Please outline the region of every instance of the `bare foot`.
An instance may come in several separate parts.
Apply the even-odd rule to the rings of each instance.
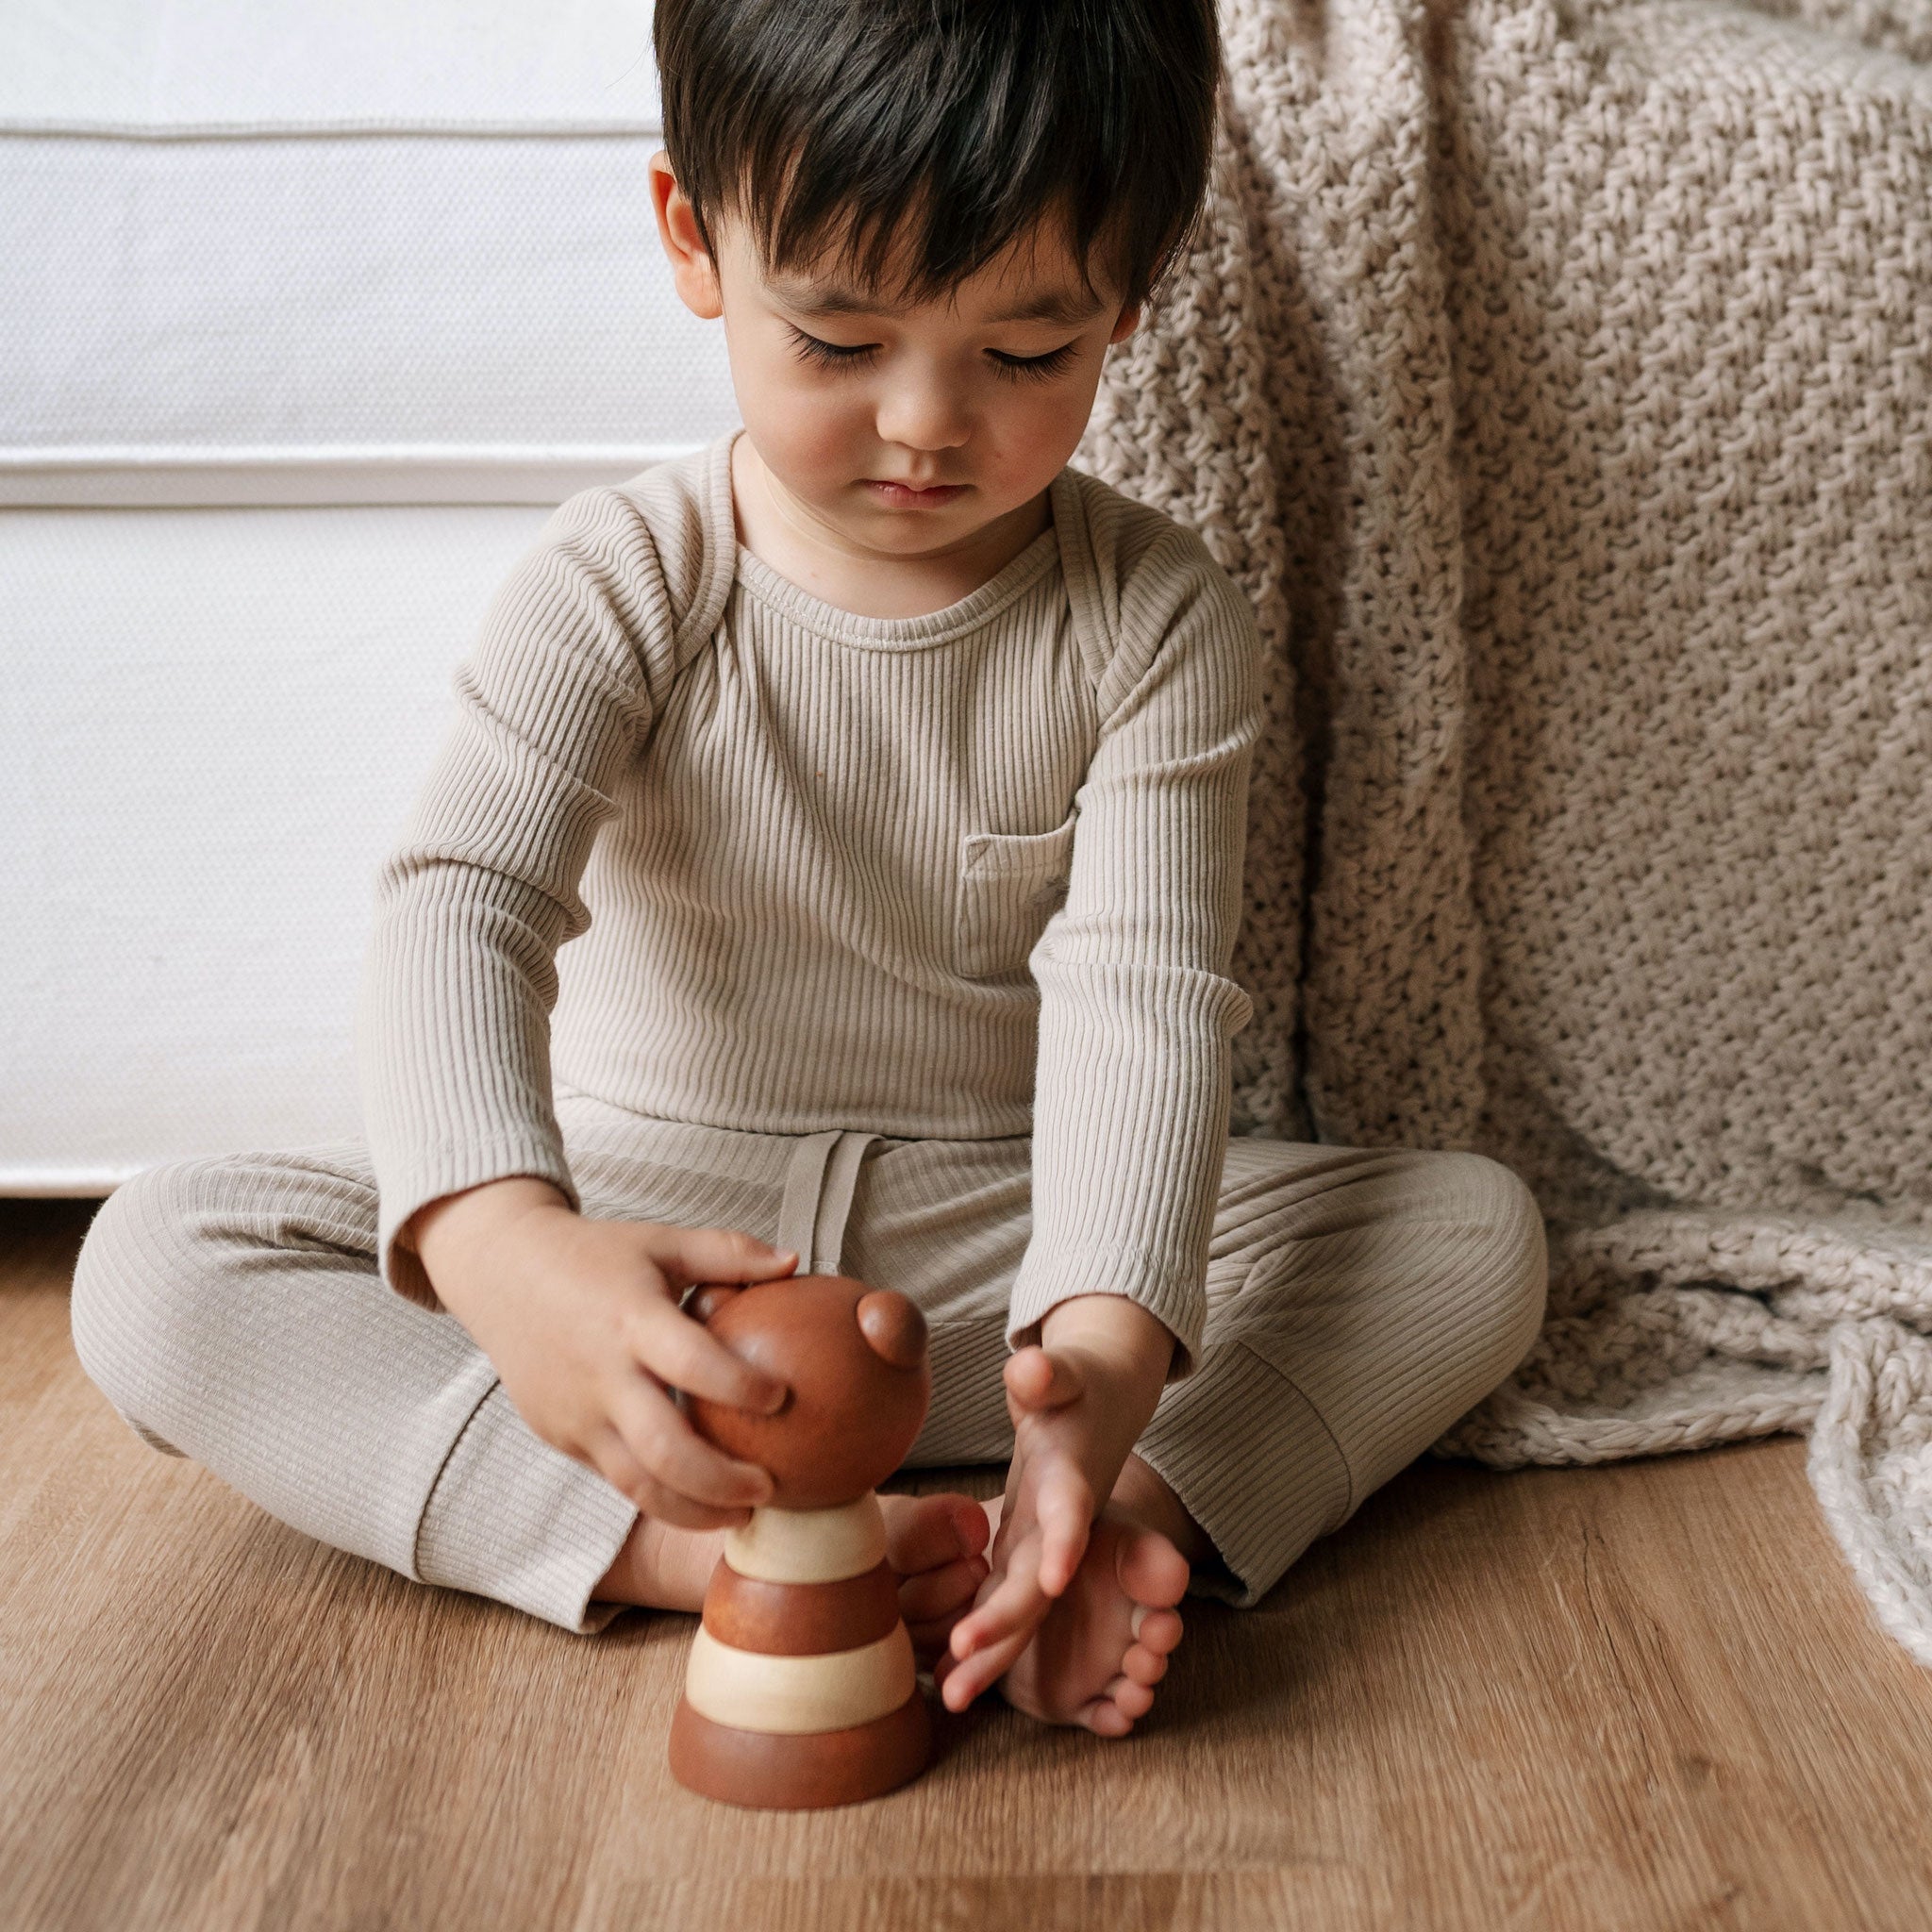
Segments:
[[[999,1680],[1001,1692],[1012,1706],[1048,1723],[1083,1725],[1102,1737],[1124,1737],[1153,1706],[1155,1690],[1182,1635],[1182,1620],[1174,1607],[1186,1591],[1190,1566],[1170,1539],[1109,1503],[1095,1520],[1074,1580],[1054,1602],[1025,1648]],[[1002,1504],[997,1499],[985,1505],[991,1527],[996,1529]],[[940,1666],[941,1682],[955,1660],[947,1657]]]
[[[944,1645],[954,1623],[969,1607],[989,1569],[984,1554],[991,1535],[983,1506],[969,1497],[946,1492],[922,1497],[890,1494],[879,1497],[886,1528],[888,1559],[901,1576],[900,1604],[918,1653],[924,1658]],[[596,1600],[691,1611],[701,1610],[707,1587],[724,1547],[726,1531],[690,1531],[641,1514],[613,1563],[591,1594]]]

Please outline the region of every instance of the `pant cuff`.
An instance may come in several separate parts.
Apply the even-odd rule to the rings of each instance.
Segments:
[[[1206,1348],[1194,1375],[1169,1387],[1136,1451],[1166,1482],[1218,1551],[1228,1575],[1198,1567],[1190,1590],[1248,1607],[1259,1599],[1315,1538],[1340,1525],[1351,1509],[1352,1487],[1348,1465],[1326,1424],[1294,1384],[1244,1344],[1232,1341]]]
[[[423,1516],[417,1536],[416,1567],[422,1580],[491,1597],[575,1632],[589,1634],[607,1625],[624,1606],[590,1602],[591,1591],[614,1560],[637,1516],[635,1506],[591,1470],[536,1438],[498,1383],[477,1407],[445,1460]]]

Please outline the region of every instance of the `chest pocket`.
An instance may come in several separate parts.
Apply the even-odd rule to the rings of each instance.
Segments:
[[[1023,974],[1029,955],[1050,917],[1067,895],[1076,812],[1057,828],[1041,834],[967,833],[961,841],[953,963],[962,976],[980,978]]]

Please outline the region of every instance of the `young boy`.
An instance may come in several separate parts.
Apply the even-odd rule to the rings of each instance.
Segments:
[[[457,683],[460,712],[381,884],[358,1032],[367,1141],[168,1166],[121,1190],[90,1230],[75,1286],[75,1338],[87,1369],[148,1441],[195,1457],[289,1523],[421,1579],[484,1592],[575,1629],[599,1628],[621,1604],[696,1608],[721,1538],[770,1483],[694,1436],[671,1391],[758,1407],[783,1398],[678,1307],[690,1285],[838,1270],[914,1296],[932,1330],[936,1396],[914,1463],[1011,1458],[1003,1501],[888,1499],[904,1607],[956,1710],[994,1683],[1022,1709],[1118,1737],[1152,1706],[1189,1583],[1245,1604],[1520,1359],[1542,1309],[1542,1225],[1521,1182],[1481,1157],[1228,1140],[1230,1040],[1251,1010],[1227,971],[1238,919],[1260,648],[1249,606],[1194,535],[1070,466],[1103,365],[1189,236],[1206,188],[1219,56],[1210,0],[659,0],[656,23],[668,147],[648,164],[658,230],[681,299],[724,325],[743,430],[562,507],[498,597]]]

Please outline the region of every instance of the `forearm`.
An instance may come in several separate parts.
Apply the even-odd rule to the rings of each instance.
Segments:
[[[1032,1133],[1032,1235],[1009,1294],[1008,1337],[1018,1343],[1055,1305],[1098,1282],[1141,1304],[1179,1342],[1171,1374],[1189,1372],[1205,1321],[1204,1280],[1227,1138],[1233,1038],[1252,1017],[1252,998],[1229,973],[1241,916],[1249,776],[1260,726],[1258,639],[1247,602],[1191,534],[1173,532],[1139,594],[1150,600],[1128,633],[1123,663],[1133,674],[1086,771],[1065,903],[1052,917],[1028,960],[1041,996]]]
[[[357,1013],[356,1048],[364,1125],[379,1191],[378,1267],[393,1287],[429,1307],[438,1305],[420,1255],[396,1240],[400,1225],[431,1205],[512,1174],[545,1178],[568,1192],[571,1179],[551,1100],[547,1015],[555,992],[547,945],[562,936],[562,917],[554,902],[488,866],[397,857],[386,866]]]
[[[437,1299],[420,1257],[397,1241],[398,1225],[431,1203],[508,1175],[543,1176],[570,1196],[573,1187],[553,1107],[548,1027],[558,993],[556,953],[591,924],[579,884],[600,826],[615,814],[630,757],[655,713],[648,669],[675,629],[638,508],[612,491],[589,491],[560,508],[492,602],[476,642],[454,675],[455,713],[398,843],[378,873],[375,913],[357,1015],[357,1055],[365,1132],[378,1190],[377,1269],[399,1291],[432,1307]]]

